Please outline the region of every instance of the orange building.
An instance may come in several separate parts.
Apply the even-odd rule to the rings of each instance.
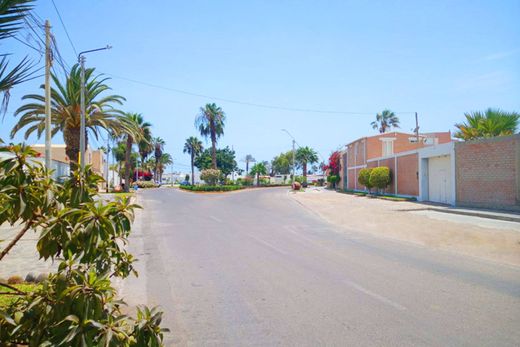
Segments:
[[[419,160],[418,151],[423,148],[448,143],[452,141],[450,132],[425,133],[420,135],[398,132],[391,132],[368,137],[361,138],[346,145],[341,157],[340,187],[346,190],[362,190],[366,188],[358,184],[358,173],[362,168],[384,166],[389,167],[392,173],[392,181],[386,192],[398,195],[413,196],[419,196]]]

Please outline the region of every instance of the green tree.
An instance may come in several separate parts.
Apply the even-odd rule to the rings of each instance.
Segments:
[[[222,149],[217,149],[216,154],[217,163],[220,171],[226,177],[233,172],[238,170],[237,163],[235,159],[235,151],[230,149],[229,147],[226,147]],[[199,170],[208,169],[213,167],[212,162],[212,155],[210,149],[204,149],[195,159],[194,164]]]
[[[253,176],[257,175],[256,176],[257,182],[258,187],[260,184],[260,175],[267,175],[268,170],[263,162],[258,162],[260,163],[257,163],[251,167],[250,175]]]
[[[195,120],[195,125],[198,129],[201,135],[205,138],[210,138],[212,146],[211,152],[212,164],[212,169],[217,169],[217,162],[216,145],[218,138],[224,134],[225,119],[226,119],[224,111],[214,103],[209,103],[204,106],[206,107],[201,107],[198,115]]]
[[[184,153],[188,153],[190,156],[191,162],[190,160],[191,168],[191,180],[193,186],[194,184],[194,169],[195,163],[194,165],[195,157],[197,157],[203,150],[203,146],[201,141],[197,138],[193,136],[192,136],[187,139],[186,140],[183,151]]]
[[[302,168],[303,172],[303,175],[306,181],[307,173],[307,168],[308,164],[313,164],[318,162],[318,156],[317,152],[313,149],[309,147],[305,146],[307,147],[300,147],[296,152],[296,159],[298,163]]]
[[[158,171],[158,166],[160,162],[161,157],[163,153],[165,142],[162,138],[158,137],[152,138],[152,142],[154,150],[155,165],[154,170],[155,180],[159,180]]]
[[[466,122],[454,124],[458,131],[453,135],[457,138],[465,140],[470,140],[482,138],[486,138],[500,136],[505,136],[514,134],[517,130],[520,117],[520,113],[502,111],[498,109],[489,108],[483,112],[473,112],[465,114]]]
[[[395,128],[399,128],[399,118],[395,114],[395,113],[387,109],[376,115],[376,120],[371,123],[372,128],[377,130],[381,133],[385,133],[393,127]]]
[[[76,169],[79,156],[80,134],[80,67],[76,64],[72,68],[64,84],[53,73],[52,77],[55,87],[51,88],[51,110],[52,136],[61,131],[66,145],[65,151],[70,161],[71,173]],[[88,145],[88,136],[89,132],[97,139],[101,130],[105,130],[112,133],[117,134],[128,131],[127,123],[121,120],[121,112],[115,109],[113,105],[121,105],[124,97],[116,95],[100,96],[110,89],[106,82],[108,78],[103,78],[99,75],[95,76],[93,68],[85,70],[85,117],[86,124],[85,149]],[[10,133],[12,137],[23,128],[28,126],[25,132],[25,140],[35,131],[39,139],[45,129],[45,99],[43,95],[31,94],[25,96],[21,99],[31,101],[16,110],[15,116],[22,115]]]
[[[22,26],[24,19],[33,9],[32,0],[0,0],[0,41],[13,37]],[[23,59],[11,69],[8,68],[9,63],[8,54],[0,54],[0,92],[3,96],[0,109],[6,110],[10,95],[9,91],[15,86],[25,81],[31,74],[32,65],[27,56]]]
[[[384,190],[390,183],[391,181],[391,175],[390,170],[388,167],[380,166],[382,167],[377,167],[372,169],[370,172],[369,184],[373,187]]]
[[[133,267],[134,257],[124,248],[130,234],[136,206],[126,198],[106,202],[95,194],[102,177],[91,172],[88,166],[80,172],[73,172],[74,178],[61,185],[52,180],[47,169],[40,163],[34,160],[36,152],[27,147],[16,145],[0,148],[0,152],[8,152],[8,158],[0,161],[0,225],[7,224],[20,226],[18,233],[0,253],[0,262],[27,232],[31,231],[37,235],[38,241],[35,250],[42,259],[58,261],[57,271],[32,292],[25,292],[3,283],[1,295],[16,296],[0,313],[0,340],[3,345],[46,346],[162,346],[163,330],[160,326],[162,313],[155,309],[139,308],[135,320],[122,313],[122,303],[116,299],[116,293],[111,283],[112,278],[123,279],[136,272]]]
[[[158,160],[156,162],[156,168],[159,182],[162,183],[162,177],[164,172],[167,167],[168,166],[173,164],[173,160],[172,156],[168,153],[162,153]]]
[[[292,151],[289,151],[284,153],[280,153],[279,155],[274,157],[271,163],[273,173],[276,174],[287,175],[291,173],[292,161],[292,155],[293,157]]]
[[[256,160],[251,154],[247,154],[243,160],[246,164],[246,175],[248,174],[249,170],[249,164],[252,163],[256,162]]]
[[[125,166],[125,191],[128,192],[130,187],[131,173],[131,156],[133,144],[143,140],[150,137],[151,129],[151,124],[145,121],[141,114],[133,113],[126,113],[124,116],[124,120],[128,125],[127,127],[128,131],[126,134]]]

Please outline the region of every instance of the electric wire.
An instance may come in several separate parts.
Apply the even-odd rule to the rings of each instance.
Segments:
[[[74,44],[70,36],[66,26],[58,9],[56,5],[54,0],[52,0],[52,3],[60,21],[67,37],[70,44],[75,54],[76,57],[78,54]]]

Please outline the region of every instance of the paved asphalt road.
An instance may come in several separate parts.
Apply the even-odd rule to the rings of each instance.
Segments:
[[[149,304],[160,304],[165,312],[165,324],[172,330],[166,345],[260,346],[520,346],[520,269],[490,263],[467,257],[373,237],[356,230],[342,230],[325,222],[293,200],[285,189],[266,189],[223,194],[195,194],[164,188],[140,192],[139,202],[144,208],[136,221],[135,247],[140,247],[136,255],[142,259],[140,281],[131,281],[124,291],[138,297],[140,289]]]

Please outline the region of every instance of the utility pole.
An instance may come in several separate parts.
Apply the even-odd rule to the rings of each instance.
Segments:
[[[51,37],[50,30],[51,28],[49,20],[46,20],[45,24],[46,40],[45,63],[45,166],[47,170],[51,170],[51,165],[52,161],[51,154],[52,153],[51,148],[51,98],[50,75],[50,71],[52,63],[51,48]]]
[[[106,163],[106,193],[109,193],[109,174],[110,168],[109,161],[110,145],[110,133],[107,133],[107,144]]]
[[[81,85],[80,96],[80,146],[79,163],[81,168],[84,168],[85,162],[85,142],[86,138],[85,101],[85,58],[84,54],[97,51],[103,50],[107,50],[112,48],[109,44],[105,47],[91,50],[83,51],[78,54],[78,60],[80,64],[80,81]]]
[[[415,121],[416,125],[415,130],[416,136],[417,146],[420,147],[419,142],[419,129],[418,118],[418,114],[419,113],[415,112]]]
[[[79,59],[80,65],[80,81],[81,85],[80,96],[80,159],[79,157],[80,168],[83,169],[85,165],[85,141],[86,131],[85,122],[86,124],[85,115],[85,66],[84,68],[85,61],[85,57],[80,53]]]
[[[292,180],[291,185],[293,188],[294,190],[295,174],[295,142],[296,142],[294,138],[292,140]]]

